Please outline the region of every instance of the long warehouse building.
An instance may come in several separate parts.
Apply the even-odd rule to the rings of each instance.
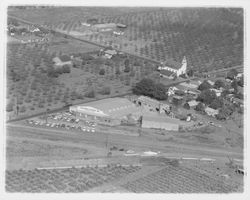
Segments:
[[[80,105],[75,105],[70,107],[70,112],[75,114],[76,116],[77,117],[83,120],[94,121],[100,124],[112,126],[119,125],[121,124],[122,119],[124,119],[130,114],[131,114],[135,113],[139,111],[139,108],[133,103],[127,99],[123,98],[115,97],[117,98],[109,98],[96,101],[87,103]]]

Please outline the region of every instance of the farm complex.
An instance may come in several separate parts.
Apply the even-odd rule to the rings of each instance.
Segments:
[[[197,8],[85,7],[27,6],[9,6],[7,22],[6,95],[6,156],[5,189],[7,193],[25,192],[30,193],[72,193],[83,192],[94,193],[98,192],[141,193],[243,193],[246,168],[243,157],[244,141],[244,101],[245,93],[243,57],[243,8]]]

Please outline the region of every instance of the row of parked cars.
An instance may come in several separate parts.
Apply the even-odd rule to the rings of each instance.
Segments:
[[[49,115],[48,118],[53,120],[66,122],[68,123],[79,124],[84,126],[93,127],[97,126],[98,125],[94,122],[88,121],[84,121],[77,118],[76,119],[74,115],[69,112],[65,111],[67,112],[62,113],[58,113]]]
[[[64,128],[68,130],[80,130],[86,132],[94,132],[96,131],[94,127],[81,126],[77,125],[73,125],[61,123],[57,123],[49,122],[46,123],[45,121],[33,120],[27,120],[26,122],[31,125],[45,126],[55,128]]]

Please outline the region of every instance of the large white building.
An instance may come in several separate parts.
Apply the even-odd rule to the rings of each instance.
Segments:
[[[126,118],[129,114],[132,114],[139,111],[135,104],[128,100],[129,99],[115,97],[117,98],[109,98],[96,101],[87,103],[80,105],[75,105],[70,107],[70,112],[74,114],[79,118],[83,120],[92,121],[94,121],[100,124],[108,125],[113,126],[121,124],[121,121]]]
[[[186,73],[187,67],[187,61],[185,55],[181,63],[175,61],[169,60],[166,61],[162,63],[162,66],[159,66],[158,69],[160,72],[161,76],[166,77],[164,76],[171,77],[174,75],[179,76]]]

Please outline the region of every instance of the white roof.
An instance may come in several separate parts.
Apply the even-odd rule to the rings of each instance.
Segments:
[[[104,112],[93,107],[87,106],[72,106],[70,110],[73,111],[75,111],[85,114],[93,115],[103,117],[108,116],[108,115],[104,113]]]
[[[207,112],[213,113],[217,113],[218,115],[219,111],[217,109],[209,108],[211,107],[206,107],[205,110]]]
[[[99,116],[101,117],[105,116],[109,116],[117,118],[121,118],[129,114],[137,112],[139,109],[131,102],[128,99],[116,97],[117,98],[109,98],[96,101],[90,102],[80,105],[79,106],[83,108],[78,108],[77,111],[88,114],[93,115]],[[71,108],[72,111],[75,108]]]
[[[190,83],[182,82],[184,83],[180,83],[181,86],[182,84],[182,86],[190,88],[195,89],[199,86],[198,85]]]
[[[200,103],[195,100],[192,100],[188,102],[189,106],[192,106],[190,107],[198,105]]]
[[[207,81],[210,85],[214,85],[214,82],[210,80],[207,80]]]

